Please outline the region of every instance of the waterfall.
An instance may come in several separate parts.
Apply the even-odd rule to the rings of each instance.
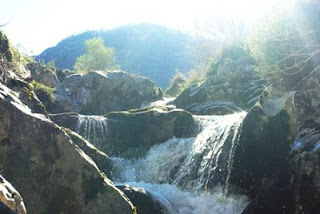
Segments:
[[[153,194],[161,201],[170,213],[240,213],[245,206],[246,200],[237,195],[238,200],[234,200],[233,195],[227,195],[229,184],[229,179],[232,169],[234,153],[240,136],[242,123],[246,113],[242,112],[236,114],[221,116],[194,116],[199,126],[199,134],[194,138],[173,138],[161,144],[155,146],[151,148],[145,157],[137,160],[130,160],[119,158],[112,158],[117,173],[116,177],[118,182],[123,183],[128,183],[134,186],[145,188]],[[197,203],[190,203],[191,198]]]
[[[180,186],[189,188],[204,189],[212,188],[217,185],[224,186],[229,179],[228,178],[232,167],[233,155],[240,132],[241,125],[246,114],[244,112],[223,116],[194,116],[202,130],[193,143],[191,148],[184,162],[177,173],[174,183]]]
[[[105,135],[107,132],[107,118],[106,118],[102,116],[84,115],[80,115],[79,119],[77,123],[77,126],[75,131],[86,139],[91,142],[101,142],[105,141]]]

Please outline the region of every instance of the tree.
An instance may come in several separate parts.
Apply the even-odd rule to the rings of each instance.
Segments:
[[[290,89],[293,89],[298,82],[302,79],[320,68],[320,34],[319,27],[320,15],[319,17],[320,6],[317,0],[309,0],[307,1],[302,1],[297,4],[293,13],[286,16],[282,14],[277,17],[268,23],[249,39],[248,46],[250,52],[255,61],[258,63],[258,69],[263,77],[271,77],[281,79],[283,83]]]
[[[86,73],[93,70],[102,70],[115,69],[119,69],[120,67],[116,62],[115,55],[114,57],[115,52],[114,49],[110,48],[104,46],[103,41],[101,38],[93,38],[95,39],[86,40],[85,43],[85,52],[87,53],[77,58],[76,62],[74,66],[74,69],[79,72]]]

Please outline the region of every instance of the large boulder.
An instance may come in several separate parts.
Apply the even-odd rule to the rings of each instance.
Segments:
[[[175,103],[177,107],[185,109],[196,114],[229,114],[237,111],[241,111],[241,109],[248,109],[254,105],[258,100],[259,96],[263,90],[265,82],[257,77],[256,73],[253,69],[253,62],[247,57],[240,57],[235,59],[229,58],[221,59],[217,65],[214,73],[204,81],[196,85],[192,85],[185,90],[176,98]]]
[[[91,72],[85,75],[79,74],[69,75],[62,83],[57,85],[55,97],[56,97],[56,102],[61,108],[53,110],[53,113],[64,112],[78,112],[82,114],[91,114],[102,115],[112,111],[118,111],[132,109],[141,107],[142,104],[154,101],[162,98],[162,90],[156,87],[149,79],[136,75],[121,71],[109,71],[105,72],[101,71],[94,71],[96,72]]]
[[[86,138],[99,149],[107,154],[107,155],[127,157],[141,157],[155,144],[164,142],[174,136],[179,138],[186,137],[191,137],[195,136],[197,130],[193,116],[189,112],[179,109],[174,109],[166,107],[150,107],[145,109],[116,112],[112,112],[103,117],[78,115],[74,113],[67,113],[50,115],[51,119],[58,124],[76,131]]]
[[[131,187],[127,185],[123,185],[119,186],[116,186],[125,193],[135,206],[137,210],[137,213],[142,214],[163,214],[168,213],[168,212],[160,201],[156,200],[156,199],[152,194],[145,190],[141,188]]]
[[[289,153],[289,146],[291,142],[289,136],[290,127],[288,114],[284,111],[273,117],[270,117],[264,113],[259,105],[257,105],[251,109],[245,118],[243,124],[240,138],[235,153],[232,174],[230,181],[232,183],[239,188],[246,194],[251,196],[255,195],[263,188],[268,188],[271,182],[272,176],[274,176],[275,170],[281,170],[281,164],[286,160]],[[281,174],[284,171],[280,171]]]
[[[244,213],[292,213],[292,195],[289,188],[290,180],[290,170],[288,158],[290,150],[290,145],[293,140],[290,135],[290,117],[287,112],[283,110],[275,116],[269,116],[264,113],[260,105],[256,105],[249,112],[244,120],[241,135],[233,157],[233,165],[229,181],[231,189],[228,191],[237,191],[247,195],[253,200],[247,208]]]
[[[49,120],[42,115],[32,113],[30,109],[19,100],[11,90],[0,83],[0,109],[1,113],[0,122],[0,171],[19,191],[24,198],[25,205],[29,213],[102,213],[106,212],[115,213],[132,213],[133,206],[127,197],[113,185],[111,181],[103,174],[89,156],[75,144],[65,131]]]
[[[320,211],[319,196],[320,189],[319,182],[319,133],[320,123],[319,116],[320,101],[319,69],[312,72],[299,81],[288,81],[285,79],[266,88],[260,97],[259,104],[250,110],[243,124],[243,128],[241,137],[235,153],[232,175],[230,181],[235,186],[242,192],[248,194],[253,200],[245,210],[244,213],[317,213]]]
[[[46,86],[53,88],[57,87],[56,86],[59,82],[59,80],[57,76],[56,71],[54,68],[46,66],[41,66],[40,64],[36,63],[28,63],[26,67],[30,70],[32,79]]]
[[[3,177],[0,174],[0,213],[3,214],[27,214],[23,200],[21,196],[17,190]]]

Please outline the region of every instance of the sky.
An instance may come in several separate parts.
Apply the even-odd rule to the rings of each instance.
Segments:
[[[26,53],[34,55],[40,53],[45,49],[49,47],[54,46],[60,41],[68,36],[80,33],[88,30],[107,29],[134,23],[149,23],[160,24],[169,27],[191,32],[194,30],[196,23],[200,23],[206,20],[218,17],[234,17],[235,19],[252,20],[267,10],[271,8],[272,4],[279,0],[189,0],[86,0],[0,0],[0,24],[7,24],[0,29],[3,29],[15,46],[19,46],[22,51],[24,48]]]

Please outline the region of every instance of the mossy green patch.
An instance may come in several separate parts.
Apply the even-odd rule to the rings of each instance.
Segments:
[[[51,106],[48,104],[50,104],[54,103],[55,99],[54,92],[55,92],[55,88],[52,88],[44,85],[38,82],[34,81],[33,80],[32,85],[33,89],[35,93],[42,102],[43,102],[44,106]]]

